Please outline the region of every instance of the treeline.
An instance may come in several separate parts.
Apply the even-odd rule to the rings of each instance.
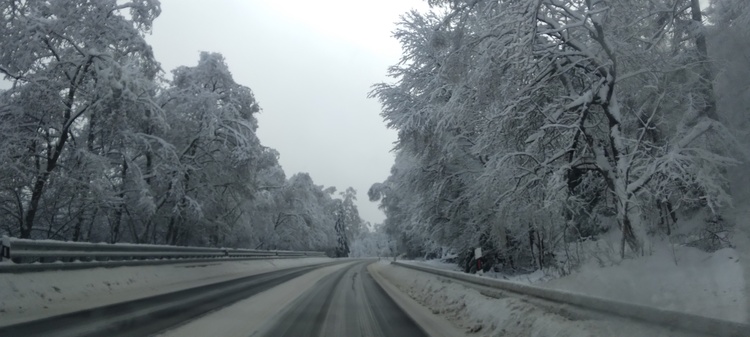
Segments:
[[[0,72],[13,86],[0,94],[0,232],[18,237],[92,241],[224,246],[270,249],[300,249],[323,250],[341,256],[348,254],[348,242],[358,232],[362,222],[353,201],[356,194],[351,188],[337,196],[334,189],[315,185],[309,175],[303,173],[287,178],[278,162],[278,152],[262,145],[256,135],[259,107],[251,90],[235,82],[221,54],[202,52],[197,65],[178,67],[167,80],[144,37],[161,11],[157,0],[147,0],[123,3],[115,0],[25,1],[13,0],[0,3]]]
[[[573,243],[596,238],[615,229],[621,237],[617,250],[619,257],[643,253],[649,238],[671,236],[680,219],[700,217],[704,225],[683,239],[708,250],[728,245],[723,234],[729,224],[720,214],[731,201],[727,177],[729,169],[738,163],[747,140],[749,72],[746,60],[750,52],[747,30],[750,8],[744,0],[717,0],[703,13],[697,0],[563,1],[474,0],[470,1],[429,1],[434,8],[426,13],[412,12],[405,14],[395,35],[403,45],[403,59],[388,72],[397,82],[376,85],[371,94],[382,102],[384,120],[398,132],[397,157],[388,180],[373,185],[368,193],[388,215],[383,228],[398,241],[399,250],[411,256],[438,254],[443,247],[461,254],[479,246],[507,267],[543,268],[559,262],[570,263],[572,256],[556,259]]]

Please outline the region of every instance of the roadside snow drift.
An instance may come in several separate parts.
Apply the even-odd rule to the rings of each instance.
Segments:
[[[662,242],[657,242],[651,247],[652,251],[650,255],[625,260],[607,259],[609,265],[603,266],[593,258],[569,275],[555,279],[552,275],[546,275],[540,269],[533,273],[510,276],[492,272],[482,275],[489,277],[581,294],[647,306],[661,309],[744,323],[748,322],[748,295],[742,256],[737,250],[729,248],[722,249],[712,253],[708,253],[695,248],[676,245],[673,248]],[[402,261],[430,267],[458,271],[457,265],[434,261]]]
[[[450,321],[467,332],[477,336],[528,336],[532,337],[563,336],[578,337],[621,336],[625,337],[640,336],[692,336],[681,332],[674,332],[613,317],[602,319],[592,319],[564,305],[539,305],[533,300],[519,296],[505,297],[501,296],[491,297],[483,295],[477,290],[430,274],[395,266],[385,266],[381,271],[382,275],[418,302]]]
[[[745,287],[743,268],[737,252],[733,249],[723,249],[710,254],[691,247],[675,247],[674,251],[666,247],[656,247],[652,255],[631,259],[627,259],[609,267],[601,267],[594,263],[584,264],[579,271],[567,276],[536,285],[654,307],[662,309],[689,313],[709,317],[740,322],[745,322],[747,315]]]

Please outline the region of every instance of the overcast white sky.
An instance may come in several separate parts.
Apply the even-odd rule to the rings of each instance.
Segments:
[[[400,15],[413,8],[425,8],[426,4],[417,0],[388,0],[368,1],[346,0],[251,0],[162,0],[162,15],[156,20],[153,35],[148,38],[165,71],[170,71],[180,65],[196,65],[200,51],[220,52],[224,55],[236,81],[252,89],[263,110],[259,117],[259,137],[264,145],[277,149],[281,153],[280,162],[288,176],[298,172],[309,172],[317,185],[336,186],[340,192],[350,185],[357,189],[360,214],[367,221],[378,223],[385,219],[376,204],[368,201],[366,191],[372,183],[382,181],[388,176],[393,160],[390,150],[396,138],[395,132],[386,128],[380,116],[380,106],[377,101],[366,97],[372,84],[390,80],[385,76],[387,67],[396,63],[400,55],[400,46],[391,34]]]

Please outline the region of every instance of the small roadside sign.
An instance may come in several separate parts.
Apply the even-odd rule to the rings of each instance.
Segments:
[[[474,253],[476,259],[478,259],[482,257],[482,249],[480,248],[475,248]]]

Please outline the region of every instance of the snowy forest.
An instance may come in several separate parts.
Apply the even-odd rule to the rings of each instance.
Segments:
[[[386,181],[373,184],[367,195],[388,215],[382,230],[392,238],[397,251],[411,258],[464,257],[469,250],[479,246],[496,262],[507,268],[529,270],[551,268],[567,274],[580,260],[579,247],[605,236],[616,238],[612,253],[619,259],[647,254],[652,241],[667,240],[711,252],[732,245],[731,234],[734,229],[732,177],[747,174],[750,116],[750,2],[743,0],[616,0],[431,0],[429,12],[413,11],[403,16],[395,35],[404,49],[401,61],[388,70],[394,82],[377,84],[370,95],[383,103],[382,115],[390,128],[397,129],[396,160]]]
[[[394,165],[387,180],[373,184],[367,194],[388,216],[382,225],[370,226],[361,219],[355,202],[357,191],[316,185],[307,172],[287,176],[279,164],[279,152],[262,145],[256,134],[261,109],[251,89],[235,81],[222,54],[201,51],[195,64],[164,71],[146,39],[161,11],[159,1],[75,0],[39,1],[10,0],[0,3],[0,73],[9,86],[0,95],[0,234],[22,238],[327,251],[332,256],[456,257],[480,246],[494,262],[511,268],[571,270],[580,260],[579,247],[602,237],[617,237],[616,255],[622,258],[646,254],[653,240],[667,240],[711,251],[731,246],[736,220],[731,211],[738,201],[732,182],[746,171],[750,138],[750,2],[738,0],[429,0],[430,11],[405,13],[393,35],[402,45],[402,59],[387,71],[393,81],[374,85],[369,97],[380,101],[386,126],[397,131]]]
[[[343,191],[316,185],[308,174],[300,173],[287,177],[278,162],[279,152],[262,145],[256,135],[259,106],[251,89],[235,82],[222,54],[206,52],[196,55],[197,65],[182,66],[166,74],[145,39],[160,11],[159,1],[73,0],[39,1],[12,0],[0,2],[0,72],[10,84],[0,95],[0,234],[24,238],[101,242],[121,242],[326,251],[329,255],[347,256],[349,244],[365,226],[355,205],[356,193],[352,188]]]

